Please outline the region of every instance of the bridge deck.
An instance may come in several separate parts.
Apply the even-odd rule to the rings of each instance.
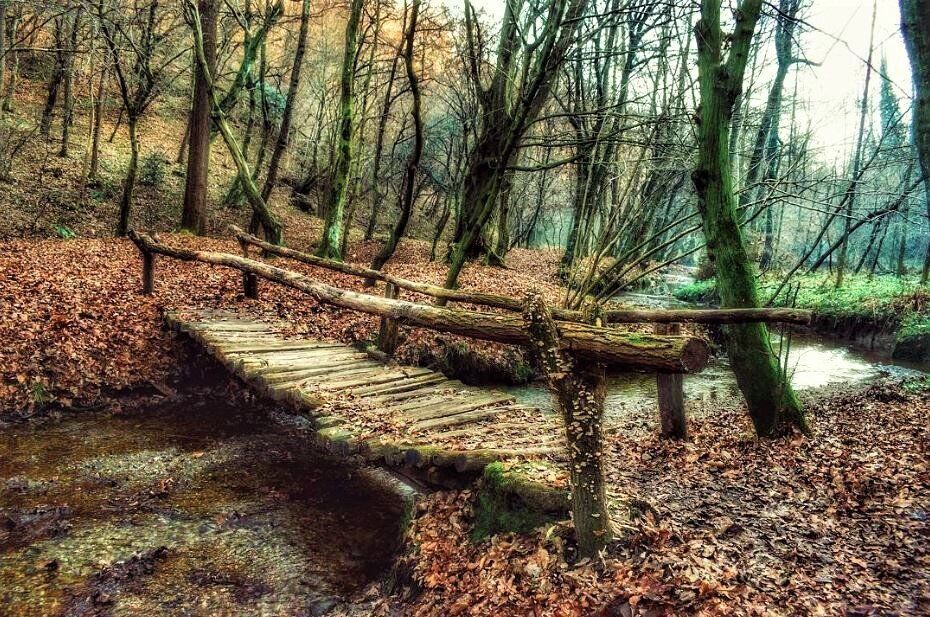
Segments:
[[[197,310],[168,313],[168,323],[185,333],[253,389],[308,416],[314,421],[318,436],[329,448],[391,465],[454,466],[460,471],[477,470],[492,461],[513,458],[564,458],[564,435],[556,420],[537,409],[517,404],[513,397],[501,391],[471,387],[429,369],[385,364],[373,360],[369,355],[345,344],[287,337],[286,324],[260,321],[231,312]]]

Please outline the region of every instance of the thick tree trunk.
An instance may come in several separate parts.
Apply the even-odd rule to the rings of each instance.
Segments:
[[[747,55],[761,8],[761,0],[743,0],[736,11],[736,22],[728,57],[725,61],[722,55],[724,37],[720,25],[720,4],[718,0],[701,0],[701,20],[696,27],[700,93],[700,107],[698,113],[698,163],[693,175],[706,239],[708,256],[715,266],[718,290],[723,306],[735,308],[756,308],[761,306],[754,272],[740,228],[732,182],[728,146],[733,102],[741,90]],[[729,358],[758,436],[781,436],[795,426],[808,430],[806,417],[790,385],[785,379],[771,345],[766,325],[760,323],[729,326],[725,333]]]
[[[355,58],[357,54],[359,30],[363,0],[353,0],[346,29],[341,79],[340,112],[339,136],[337,144],[335,170],[321,242],[317,252],[322,257],[341,259],[344,236],[347,232],[345,212],[348,195],[349,178],[354,152],[353,136],[355,121],[354,88]]]
[[[124,236],[128,234],[132,203],[138,168],[139,150],[139,145],[137,135],[137,119],[134,115],[130,114],[127,120],[131,151],[126,176],[124,181],[119,211],[119,221],[117,231],[118,236]]]
[[[525,300],[524,319],[532,344],[527,346],[546,376],[548,386],[564,425],[568,449],[572,515],[579,555],[583,558],[593,558],[614,538],[606,495],[603,456],[602,421],[606,386],[604,365],[595,363],[579,366],[568,353],[563,352],[558,330],[541,296],[533,294]]]
[[[913,136],[925,185],[925,195],[928,223],[930,223],[930,3],[925,0],[899,0],[902,20],[901,27],[911,64],[915,95],[913,115]],[[927,285],[930,280],[930,241],[929,239],[920,284]]]
[[[199,63],[196,61],[194,84],[191,109],[188,122],[188,148],[187,169],[181,223],[181,228],[199,235],[205,233],[207,208],[212,104],[209,84]],[[203,33],[204,54],[211,76],[216,67],[217,21],[215,0],[199,0],[199,9]]]
[[[493,265],[498,265],[503,266],[505,259],[510,247],[509,218],[511,196],[513,184],[513,172],[509,172],[504,178],[500,193],[498,212],[497,229],[497,234],[495,246],[493,253],[489,256]]]

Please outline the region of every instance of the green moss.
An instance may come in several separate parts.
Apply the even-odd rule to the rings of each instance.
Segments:
[[[496,462],[485,467],[476,498],[474,524],[471,536],[473,541],[478,542],[494,534],[507,532],[526,533],[564,517],[567,499],[563,491],[555,487],[548,487],[531,479],[521,465]]]

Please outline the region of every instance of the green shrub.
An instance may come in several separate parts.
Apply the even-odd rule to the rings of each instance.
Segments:
[[[164,180],[168,164],[168,160],[163,153],[157,151],[147,154],[143,160],[139,176],[139,183],[146,186],[160,187]]]

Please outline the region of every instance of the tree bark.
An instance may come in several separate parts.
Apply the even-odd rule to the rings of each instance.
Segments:
[[[205,232],[207,207],[212,104],[209,86],[199,62],[195,62],[195,72],[192,102],[187,131],[188,147],[187,167],[181,224],[181,228],[199,236]],[[214,72],[216,65],[217,25],[215,0],[199,0],[198,8],[202,25],[204,54],[209,71]]]
[[[307,43],[310,13],[310,0],[302,0],[302,6],[301,19],[294,59],[290,77],[288,92],[275,146],[270,162],[262,194],[263,199],[267,201],[270,197],[277,179],[281,160],[289,142],[294,108],[300,82],[301,71]]]
[[[698,53],[700,104],[698,112],[698,161],[692,177],[698,196],[709,258],[715,264],[718,291],[725,308],[757,308],[761,306],[754,272],[740,228],[732,182],[728,145],[733,103],[741,91],[748,51],[761,9],[762,0],[742,0],[735,12],[736,21],[727,59],[723,57],[724,36],[720,24],[720,0],[701,0],[701,18],[695,30]],[[729,358],[758,436],[782,436],[796,426],[807,432],[809,427],[799,401],[783,375],[771,346],[766,325],[759,323],[729,326],[725,333]]]
[[[354,85],[355,61],[357,54],[359,30],[363,0],[353,0],[346,28],[341,80],[340,111],[340,121],[336,155],[335,169],[323,233],[317,254],[324,257],[342,260],[343,237],[347,232],[347,222],[345,218],[346,203],[348,196],[349,177],[354,153],[353,135],[355,122]]]
[[[80,23],[83,7],[79,7],[71,22],[68,50],[65,53],[63,70],[64,76],[64,105],[62,123],[62,143],[58,155],[59,157],[66,158],[69,154],[70,130],[73,123],[74,107],[74,67],[77,48]]]
[[[55,20],[55,43],[56,47],[55,58],[55,64],[50,79],[47,90],[46,100],[40,122],[40,135],[48,139],[50,135],[52,120],[64,71],[64,47],[62,31],[62,25],[64,17]]]
[[[127,117],[127,124],[130,140],[131,152],[127,171],[123,186],[119,210],[119,219],[117,231],[118,236],[126,236],[129,230],[130,215],[137,175],[139,154],[139,145],[137,135],[137,118],[131,114]]]
[[[405,38],[404,62],[412,99],[411,113],[414,129],[414,146],[408,158],[402,186],[403,190],[400,200],[400,215],[392,229],[390,235],[372,262],[371,269],[380,270],[391,257],[405,232],[412,212],[417,174],[424,145],[423,123],[421,109],[421,93],[418,79],[413,65],[414,45],[420,4],[420,0],[412,0],[408,28]]]
[[[580,365],[563,349],[558,329],[541,297],[532,293],[525,301],[524,321],[532,343],[527,348],[534,356],[546,376],[547,384],[564,425],[568,448],[572,515],[579,555],[583,558],[594,558],[613,538],[613,530],[609,514],[604,475],[602,424],[606,386],[604,365],[596,363]]]
[[[930,3],[925,0],[900,0],[901,20],[901,28],[910,60],[915,91],[913,117],[913,138],[917,151],[925,187],[925,203],[927,210],[928,223],[930,223]],[[928,244],[920,281],[922,285],[927,285],[930,280],[930,238]]]
[[[9,113],[13,111],[13,101],[17,84],[19,69],[19,52],[10,49],[8,53],[11,54],[11,58],[12,62],[9,68],[9,77],[6,84],[2,106],[3,113]],[[22,13],[21,7],[16,12],[10,21],[7,39],[11,42],[15,39]]]

